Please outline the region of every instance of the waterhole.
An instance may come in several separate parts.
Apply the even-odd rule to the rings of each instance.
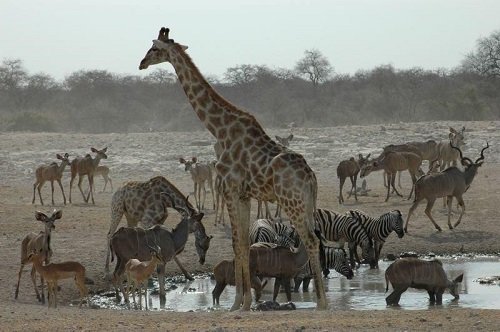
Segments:
[[[500,275],[500,257],[484,256],[438,258],[443,262],[443,266],[450,280],[463,272],[464,276],[460,292],[460,298],[458,302],[452,301],[453,297],[446,292],[443,296],[443,307],[454,307],[492,309],[500,309],[500,283],[485,284],[479,282],[480,278]],[[391,262],[381,261],[378,269],[373,269],[363,266],[356,271],[353,279],[349,280],[332,270],[328,279],[324,279],[327,299],[331,310],[377,310],[394,309],[386,307],[385,298],[393,289],[389,286],[389,293],[385,292],[386,287],[384,273]],[[184,277],[168,278],[166,284],[167,293],[165,303],[160,303],[158,292],[158,284],[156,279],[148,289],[149,310],[186,311],[200,311],[229,310],[233,303],[235,295],[235,287],[227,286],[220,297],[220,306],[213,306],[212,291],[216,283],[207,275],[200,275],[195,277],[195,281],[185,281]],[[427,292],[409,288],[401,297],[399,309],[419,310],[429,307]],[[298,293],[292,293],[292,300],[298,309],[315,309],[315,298],[312,281],[308,292],[303,292],[301,287]],[[118,304],[113,293],[92,296],[92,303],[102,308],[128,309],[122,298]],[[261,300],[272,300],[272,281],[264,288]],[[281,303],[286,302],[286,294],[281,292],[276,300]]]

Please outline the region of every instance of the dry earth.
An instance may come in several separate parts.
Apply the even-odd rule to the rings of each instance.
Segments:
[[[0,288],[0,330],[120,330],[134,328],[153,330],[302,330],[347,330],[372,328],[378,330],[499,330],[500,314],[499,310],[484,310],[457,308],[430,309],[426,310],[340,311],[251,312],[247,313],[211,312],[182,313],[166,312],[145,312],[122,310],[76,308],[69,305],[78,295],[71,281],[62,282],[58,310],[50,310],[37,303],[26,267],[22,278],[19,299],[13,300],[19,266],[21,241],[26,233],[41,231],[42,225],[33,218],[35,210],[50,212],[53,206],[32,205],[34,170],[40,164],[55,161],[55,154],[68,152],[72,158],[89,152],[90,145],[100,149],[107,145],[109,158],[101,163],[109,166],[115,189],[126,180],[146,180],[155,175],[164,175],[186,194],[192,191],[191,178],[178,163],[178,157],[196,156],[205,161],[214,159],[212,137],[205,131],[194,132],[107,134],[100,135],[45,133],[0,133],[0,222],[2,226],[0,246],[0,281],[4,287]],[[437,233],[423,212],[424,204],[419,207],[409,226],[410,233],[401,240],[391,234],[382,254],[407,251],[443,253],[468,252],[500,254],[500,230],[497,206],[500,200],[498,144],[500,140],[500,122],[476,122],[456,123],[435,122],[374,126],[350,126],[330,128],[299,128],[294,131],[295,138],[290,147],[304,155],[317,174],[319,181],[318,206],[340,211],[356,207],[376,216],[391,209],[400,209],[405,217],[412,202],[394,196],[385,204],[381,173],[368,176],[369,196],[362,196],[357,203],[348,198],[344,207],[337,204],[338,186],[336,167],[339,161],[359,153],[377,154],[385,144],[414,140],[445,139],[449,125],[467,128],[465,155],[474,160],[487,139],[491,146],[486,155],[486,161],[465,197],[466,214],[458,229],[451,231],[446,229],[446,216],[439,202],[434,208],[434,216],[445,231]],[[53,261],[78,260],[86,267],[88,276],[96,282],[90,288],[94,292],[108,287],[102,279],[106,249],[105,240],[109,225],[111,192],[100,193],[104,181],[98,178],[95,205],[86,205],[77,189],[73,188],[73,204],[63,205],[59,188],[55,188],[56,208],[63,209],[63,218],[57,225],[52,239]],[[214,212],[208,209],[204,221],[208,233],[214,235],[205,266],[198,265],[192,238],[179,258],[191,272],[209,272],[219,260],[232,257],[231,242],[227,230],[220,226],[214,227]],[[165,223],[170,227],[175,225],[179,216],[174,211]],[[46,184],[42,192],[46,204],[50,202],[50,185]],[[65,191],[69,197],[69,172],[62,178]],[[269,134],[288,135],[287,129],[269,129]],[[171,274],[180,273],[174,263],[168,263],[167,268]],[[403,175],[404,193],[409,191],[409,176]],[[210,207],[210,194],[206,200]]]

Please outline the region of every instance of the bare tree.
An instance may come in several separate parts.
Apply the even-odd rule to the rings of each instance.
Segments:
[[[493,32],[490,36],[478,39],[477,42],[476,50],[466,55],[465,59],[462,62],[462,67],[467,70],[489,77],[500,77],[500,30]]]
[[[327,80],[333,71],[333,69],[330,64],[327,58],[318,50],[314,49],[310,50],[306,50],[304,53],[304,57],[297,62],[295,69],[299,75],[307,77],[308,81],[309,79],[315,87],[319,84]]]

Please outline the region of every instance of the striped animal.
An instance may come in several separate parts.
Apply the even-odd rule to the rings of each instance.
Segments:
[[[326,240],[331,241],[353,242],[361,246],[363,253],[363,257],[367,258],[371,268],[375,268],[375,257],[374,253],[373,242],[371,238],[368,234],[363,224],[349,214],[340,214],[330,210],[324,209],[317,209],[314,214],[314,216],[316,227],[325,238]],[[355,265],[354,260],[354,253],[351,249],[350,254],[351,267]],[[329,271],[322,270],[324,274],[328,274]]]
[[[353,218],[355,218],[363,224],[368,234],[374,242],[374,246],[376,267],[378,268],[378,261],[380,258],[380,253],[385,241],[392,231],[395,231],[399,238],[404,237],[403,223],[404,223],[402,215],[399,210],[393,210],[383,214],[377,218],[372,217],[365,213],[359,210],[350,210],[349,212]],[[349,242],[349,248],[351,251],[351,248],[356,252],[357,243]]]
[[[333,269],[344,276],[349,280],[353,278],[353,272],[349,263],[346,252],[343,248],[337,248],[321,245],[320,248],[320,260],[322,268]],[[312,278],[312,272],[311,268],[308,263],[294,278],[295,285],[294,286],[294,292],[298,292],[301,282],[303,287],[303,292],[307,292],[309,283]]]
[[[295,231],[295,228],[290,225],[268,219],[258,219],[250,225],[249,236],[250,244],[261,242],[274,243],[280,246],[285,247],[291,247],[295,245],[298,239],[298,235]]]

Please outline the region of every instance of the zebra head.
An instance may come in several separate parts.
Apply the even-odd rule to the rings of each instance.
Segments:
[[[324,251],[325,257],[325,262],[328,268],[333,268],[337,272],[343,275],[348,279],[352,279],[354,275],[344,248],[340,248],[324,247],[325,253]]]
[[[404,231],[403,227],[404,221],[401,213],[400,210],[394,210],[388,213],[390,222],[393,229],[395,231],[399,238],[402,238],[404,235]]]

